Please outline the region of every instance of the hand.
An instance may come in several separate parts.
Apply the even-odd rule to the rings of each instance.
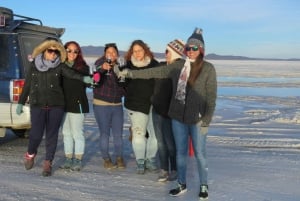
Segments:
[[[202,135],[206,135],[208,132],[208,127],[205,127],[201,126],[200,129],[200,134]]]
[[[23,113],[23,105],[21,104],[17,104],[16,110],[16,114],[18,115],[22,115],[20,114]]]
[[[93,84],[93,78],[89,76],[83,76],[83,82],[87,84]]]
[[[132,74],[131,70],[127,69],[122,69],[124,70],[120,71],[119,70],[118,77],[128,78],[132,78],[133,77]]]

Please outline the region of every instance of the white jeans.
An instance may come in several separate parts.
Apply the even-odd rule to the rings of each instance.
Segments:
[[[75,153],[75,155],[81,155],[84,153],[85,143],[85,138],[83,134],[83,130],[84,114],[80,113],[71,113],[67,112],[64,119],[63,124],[62,131],[63,135],[64,147],[65,154],[67,155]]]
[[[129,110],[128,109],[128,113],[131,123],[132,135],[132,145],[136,160],[142,159],[146,160],[147,159],[155,158],[156,156],[157,150],[158,150],[156,137],[154,131],[152,117],[152,106],[149,115],[143,114],[145,113]],[[146,136],[146,131],[148,131],[148,138],[144,137]]]

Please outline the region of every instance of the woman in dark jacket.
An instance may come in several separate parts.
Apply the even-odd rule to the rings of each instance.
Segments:
[[[128,111],[129,116],[131,121],[132,141],[133,150],[135,154],[137,165],[137,174],[144,174],[146,168],[151,171],[153,171],[157,169],[156,163],[157,143],[153,127],[152,119],[151,106],[151,97],[153,93],[154,87],[154,79],[147,80],[143,79],[134,79],[132,80],[127,80],[126,92],[125,101],[124,105]],[[136,40],[132,42],[132,43],[125,57],[127,64],[126,68],[127,68],[133,71],[138,71],[144,69],[152,68],[158,65],[158,63],[154,58],[154,56],[147,44],[140,40]],[[146,133],[148,129],[148,135],[146,139]]]
[[[31,129],[30,131],[28,148],[24,158],[25,158],[24,164],[26,169],[28,170],[32,168],[34,164],[34,159],[38,151],[38,148],[43,138],[44,130],[45,132],[45,136],[46,154],[44,162],[42,176],[51,176],[52,172],[52,163],[56,150],[59,130],[63,116],[65,103],[62,82],[63,77],[69,77],[89,83],[93,82],[89,76],[84,77],[81,75],[76,73],[67,67],[63,62],[65,61],[66,55],[65,49],[61,43],[54,39],[47,39],[34,49],[32,56],[34,59],[30,67],[27,72],[25,80],[25,84],[16,109],[16,114],[21,115],[23,106],[29,98],[31,121]]]
[[[82,167],[82,158],[84,154],[85,144],[85,139],[83,129],[84,118],[84,114],[89,112],[89,108],[88,101],[86,93],[86,84],[81,81],[66,77],[63,80],[63,86],[65,97],[65,118],[64,116],[62,131],[63,135],[65,156],[65,163],[60,167],[66,169],[71,169],[76,171],[80,171]],[[67,56],[65,63],[69,68],[78,73],[82,75],[89,75],[89,67],[83,58],[81,49],[78,43],[74,41],[69,41],[63,46],[66,50]]]

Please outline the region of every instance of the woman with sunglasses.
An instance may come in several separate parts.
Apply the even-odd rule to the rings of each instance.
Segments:
[[[169,108],[168,114],[172,121],[172,126],[176,147],[176,158],[178,178],[178,186],[168,192],[172,196],[179,196],[187,191],[186,180],[187,161],[189,136],[191,138],[198,169],[200,185],[199,200],[206,200],[208,197],[208,168],[206,154],[206,141],[208,128],[212,119],[216,104],[217,88],[216,72],[214,66],[210,63],[204,60],[204,42],[201,29],[196,28],[192,35],[188,38],[185,49],[186,59],[175,62],[167,66],[139,71],[132,71],[124,70],[124,72],[118,72],[119,76],[124,76],[135,79],[142,78],[146,79],[153,78],[163,78],[167,77],[171,78],[173,83],[172,96]]]
[[[61,168],[66,169],[71,169],[79,172],[82,168],[82,159],[84,154],[85,144],[85,139],[83,130],[83,126],[85,114],[89,112],[89,108],[88,101],[86,93],[86,84],[78,80],[66,77],[63,80],[63,86],[65,98],[65,115],[63,121],[62,130],[64,146],[65,157],[65,161]],[[90,71],[88,66],[85,61],[83,57],[81,49],[78,43],[74,41],[70,41],[64,44],[67,55],[65,63],[67,66],[75,72],[80,74],[84,76],[88,76]]]
[[[123,111],[122,98],[125,93],[124,87],[120,86],[118,82],[117,77],[113,71],[110,69],[115,66],[118,67],[117,59],[119,58],[119,54],[117,46],[114,42],[106,44],[104,49],[104,53],[95,63],[97,70],[95,74],[98,78],[94,80],[98,81],[93,90],[93,101],[94,115],[98,125],[100,133],[100,148],[103,160],[103,165],[105,169],[117,168],[121,169],[125,168],[125,164],[123,158],[123,126],[124,118]],[[111,133],[113,137],[114,153],[115,158],[112,158],[109,152],[109,139]]]
[[[65,65],[66,53],[64,46],[54,38],[48,38],[33,50],[32,56],[33,60],[26,73],[25,83],[16,110],[17,115],[21,115],[23,111],[23,105],[27,102],[29,97],[31,124],[28,147],[24,157],[24,163],[25,169],[29,170],[33,167],[38,148],[43,138],[45,132],[45,147],[46,151],[42,174],[44,176],[51,176],[52,172],[52,163],[56,150],[59,130],[62,120],[64,114],[65,100],[64,92],[62,86],[62,81],[63,77],[68,77],[82,81],[86,83],[92,83],[92,79],[88,76],[83,76],[75,72]]]

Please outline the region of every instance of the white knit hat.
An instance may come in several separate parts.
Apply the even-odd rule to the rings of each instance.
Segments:
[[[184,41],[180,39],[176,39],[168,43],[167,48],[167,50],[171,52],[171,60],[174,60],[180,58],[184,55],[184,51],[185,45]]]

